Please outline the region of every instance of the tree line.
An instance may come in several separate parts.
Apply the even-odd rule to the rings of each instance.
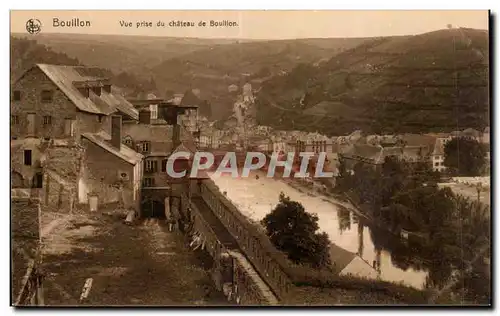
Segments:
[[[463,299],[472,302],[487,303],[490,299],[488,266],[485,262],[490,252],[490,226],[489,207],[475,200],[456,195],[448,188],[440,188],[437,184],[440,179],[440,174],[433,171],[430,165],[424,162],[411,163],[388,156],[379,168],[361,163],[355,164],[352,170],[347,170],[345,161],[341,160],[339,169],[338,188],[347,194],[356,201],[364,213],[393,232],[398,233],[404,230],[421,237],[410,241],[409,247],[417,254],[424,257],[434,264],[439,262],[439,268],[433,270],[442,274],[439,278],[430,278],[428,285],[434,287],[444,286],[448,282],[457,283],[449,289]],[[448,281],[453,271],[458,271],[460,281]],[[454,141],[449,148],[453,148],[458,141]],[[448,154],[452,150],[445,150]],[[443,274],[444,269],[448,272]]]

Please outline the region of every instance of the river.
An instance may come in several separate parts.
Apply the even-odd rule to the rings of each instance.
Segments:
[[[239,209],[245,215],[252,220],[259,221],[278,203],[280,191],[292,199],[301,203],[307,212],[316,213],[319,219],[320,230],[327,233],[332,243],[356,255],[356,259],[362,258],[366,265],[358,264],[352,266],[350,273],[397,283],[402,283],[420,289],[424,288],[429,273],[418,260],[415,261],[411,253],[398,239],[386,232],[374,227],[365,222],[352,211],[336,204],[335,200],[318,195],[312,196],[298,190],[279,179],[267,178],[263,172],[258,180],[255,176],[244,178],[234,178],[229,175],[216,176],[213,172],[209,175],[222,192],[226,191],[227,196]],[[371,268],[374,262],[378,262],[372,274],[362,273],[361,269]]]

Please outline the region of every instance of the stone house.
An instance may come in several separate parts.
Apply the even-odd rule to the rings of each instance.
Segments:
[[[37,64],[22,75],[12,86],[11,103],[11,136],[19,138],[36,137],[34,138],[71,139],[78,141],[82,133],[96,133],[103,131],[110,133],[110,114],[117,113],[127,118],[138,119],[138,111],[120,95],[113,92],[110,82],[102,76],[98,69],[75,66],[66,66]]]
[[[45,169],[50,169],[52,179],[62,179],[59,185],[69,182],[78,188],[74,190],[80,203],[88,203],[88,198],[82,193],[104,190],[96,193],[101,196],[106,195],[105,185],[95,185],[86,178],[89,170],[102,168],[95,165],[89,167],[87,160],[92,164],[92,160],[106,165],[105,159],[112,156],[111,161],[123,154],[123,150],[115,149],[107,143],[111,138],[111,114],[117,114],[125,121],[138,120],[138,111],[114,88],[106,77],[106,73],[100,69],[77,66],[69,66],[36,64],[12,84],[11,103],[11,132],[12,140],[11,147],[16,148],[15,153],[11,159],[16,167],[12,170],[16,176],[16,181],[22,179],[40,187],[39,174]],[[117,166],[109,162],[106,170],[116,178],[116,172],[109,172]],[[138,159],[137,153],[125,153]],[[90,143],[98,146],[102,150],[95,150]],[[82,149],[90,149],[85,154],[81,154]],[[85,163],[74,157],[84,157]],[[31,171],[28,167],[31,153]],[[136,177],[130,177],[135,181]]]
[[[445,156],[444,151],[445,145],[453,138],[450,136],[446,137],[442,137],[436,138],[435,145],[432,152],[432,167],[434,171],[443,172],[447,169],[446,168],[444,164],[444,160]]]
[[[174,129],[172,125],[162,124],[149,124],[145,119],[138,122],[132,122],[123,124],[122,144],[140,153],[144,156],[143,166],[142,193],[142,208],[146,215],[152,215],[153,210],[164,211],[165,200],[171,196],[171,187],[170,178],[167,174],[167,169],[166,169],[168,157],[172,154],[174,148],[173,139],[173,135]],[[140,111],[140,117],[147,117],[148,111]]]
[[[110,135],[103,132],[99,133],[84,133],[82,136],[82,144],[85,149],[82,169],[78,185],[78,197],[80,203],[86,203],[88,199],[97,198],[96,202],[100,204],[117,203],[124,208],[133,209],[139,212],[140,208],[141,194],[141,187],[143,175],[143,165],[142,167],[143,156],[132,149],[122,144],[121,130],[122,116],[116,115],[112,117],[112,130]]]

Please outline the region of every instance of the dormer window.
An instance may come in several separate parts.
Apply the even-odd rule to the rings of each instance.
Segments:
[[[101,87],[93,87],[92,90],[92,92],[96,94],[98,96],[102,95],[101,94]]]
[[[88,98],[89,96],[89,88],[81,87],[83,88],[78,88],[79,92],[85,97]]]
[[[53,91],[49,90],[43,90],[41,93],[41,98],[42,102],[46,103],[51,102],[52,102],[53,98]]]

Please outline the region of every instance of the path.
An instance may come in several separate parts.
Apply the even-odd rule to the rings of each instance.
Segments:
[[[111,217],[80,215],[69,219],[68,225],[56,225],[47,241],[44,259],[44,267],[47,274],[47,282],[45,288],[45,297],[46,305],[90,305],[95,306],[154,305],[158,306],[199,305],[226,305],[225,298],[213,289],[213,284],[208,275],[196,258],[194,253],[188,250],[180,233],[170,233],[157,221],[149,221],[138,226],[129,226]],[[87,278],[93,278],[93,284],[86,302],[77,302]]]

